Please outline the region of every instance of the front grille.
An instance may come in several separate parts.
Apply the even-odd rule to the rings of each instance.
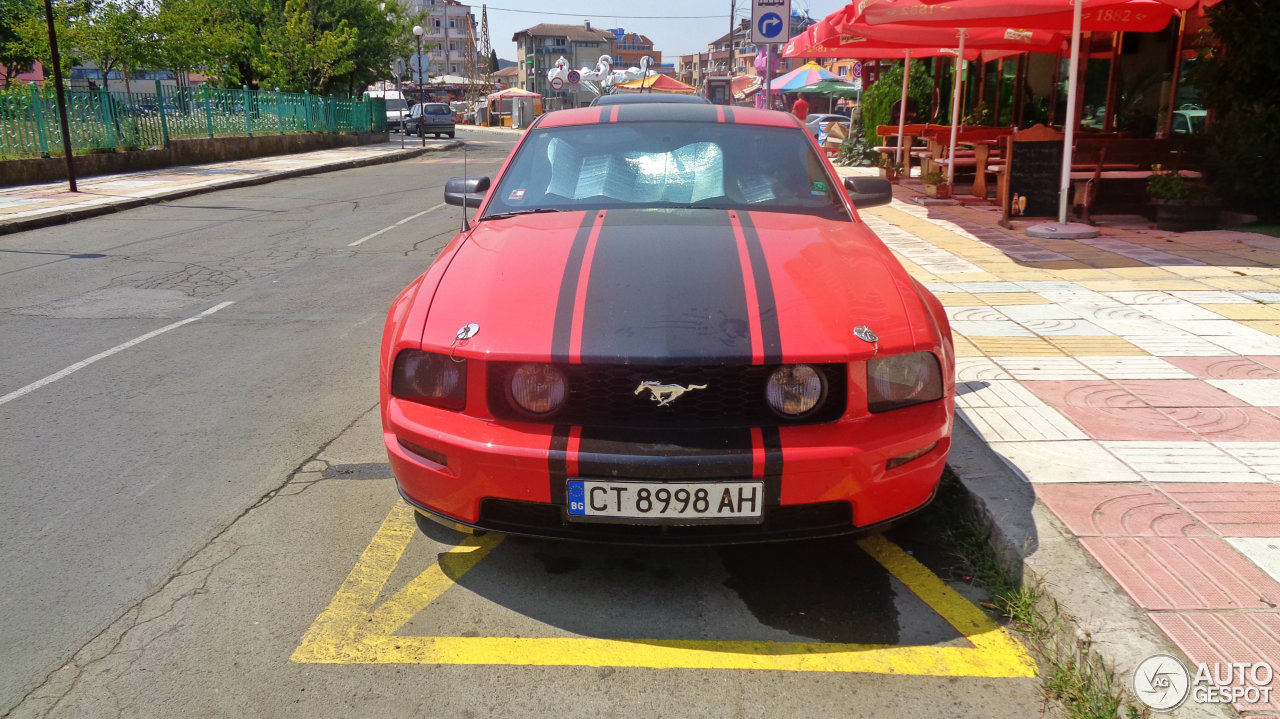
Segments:
[[[823,364],[813,365],[826,379],[827,395],[815,412],[799,419],[785,419],[774,413],[766,403],[765,389],[769,376],[779,365],[700,366],[612,365],[557,365],[565,375],[568,389],[565,405],[555,415],[533,418],[514,405],[509,396],[510,377],[520,363],[493,362],[488,365],[487,390],[490,411],[497,419],[604,427],[652,428],[758,427],[831,422],[843,416],[847,403],[847,374],[844,364]],[[691,390],[665,406],[659,406],[648,391],[635,392],[640,383],[650,380],[683,386],[706,385],[706,389]]]
[[[631,544],[677,545],[752,542],[810,538],[857,531],[852,521],[852,506],[844,501],[794,505],[765,506],[763,523],[750,525],[717,524],[699,525],[640,525],[605,523],[567,522],[562,506],[492,498],[482,499],[480,517],[475,526],[480,528],[505,533],[564,539]]]

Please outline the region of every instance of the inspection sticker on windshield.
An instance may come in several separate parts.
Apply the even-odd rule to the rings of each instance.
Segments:
[[[525,189],[515,189],[510,192],[508,197],[508,201],[521,201],[525,194]]]

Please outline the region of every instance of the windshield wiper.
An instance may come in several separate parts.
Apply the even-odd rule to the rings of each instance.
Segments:
[[[528,209],[515,210],[501,213],[486,214],[481,219],[483,220],[504,218],[527,214],[564,212],[566,210],[551,208],[530,208]]]

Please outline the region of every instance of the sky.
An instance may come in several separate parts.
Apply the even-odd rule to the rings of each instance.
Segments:
[[[487,5],[491,46],[503,60],[516,60],[516,49],[512,37],[518,31],[541,23],[578,24],[589,19],[593,28],[607,29],[620,27],[649,37],[654,43],[655,49],[663,54],[663,62],[675,63],[677,56],[706,50],[706,45],[729,32],[730,0],[646,0],[639,2],[560,0],[554,2],[526,0],[498,0],[493,3],[469,2],[479,24],[482,5]],[[806,12],[816,20],[846,5],[849,0],[791,0],[793,11]],[[748,18],[750,13],[750,0],[737,0],[737,18]],[[611,6],[601,12],[604,3]]]

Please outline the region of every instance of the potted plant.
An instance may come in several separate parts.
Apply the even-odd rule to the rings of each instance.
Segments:
[[[952,195],[952,187],[947,181],[946,177],[942,172],[935,171],[927,173],[921,178],[928,196],[940,199],[949,199]]]
[[[881,156],[880,163],[879,162],[881,175],[892,183],[896,183],[904,171],[904,167],[902,163],[896,162],[891,155],[886,154]]]
[[[1148,179],[1146,190],[1155,208],[1156,228],[1167,231],[1182,232],[1213,229],[1216,224],[1221,202],[1203,183],[1190,182],[1177,171],[1166,171],[1159,165],[1153,167],[1153,173]]]

